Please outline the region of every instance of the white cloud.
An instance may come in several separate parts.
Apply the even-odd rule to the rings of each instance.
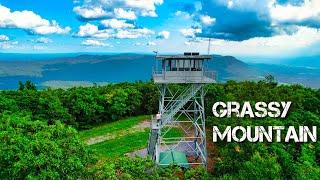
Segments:
[[[84,25],[81,25],[79,28],[78,36],[84,37],[87,36],[93,35],[97,33],[99,31],[97,26],[96,26],[92,24],[88,23]]]
[[[189,38],[195,38],[195,34],[197,33],[201,33],[202,31],[201,29],[197,28],[188,28],[184,29],[180,29],[180,32],[184,37]]]
[[[0,48],[3,49],[9,49],[15,47],[13,46],[18,44],[18,41],[5,41],[0,43]]]
[[[5,43],[1,43],[0,46],[1,49],[9,49],[13,47],[11,44]]]
[[[99,30],[97,26],[89,23],[86,24],[81,26],[80,26],[78,31],[77,36],[82,37],[100,38],[103,39],[111,38],[126,39],[131,39],[149,36],[155,33],[151,30],[146,28],[128,29],[105,29]]]
[[[69,33],[71,29],[70,27],[66,27],[64,28],[60,27],[58,23],[55,21],[51,21],[44,19],[40,16],[31,11],[26,10],[22,11],[16,11],[10,12],[12,11],[8,8],[4,6],[0,5],[0,27],[3,28],[18,28],[22,29],[27,30],[32,33],[40,34],[44,35],[45,34],[62,34]]]
[[[150,36],[151,35],[155,33],[151,30],[146,28],[142,28],[140,29],[134,29],[120,30],[116,33],[115,38],[124,39],[132,39],[137,38]]]
[[[88,39],[84,41],[80,44],[87,46],[95,46],[108,47],[112,47],[110,44],[104,43],[100,41],[91,39]]]
[[[300,22],[304,20],[316,20],[320,22],[320,1],[318,0],[305,0],[303,4],[295,6],[296,5],[287,4],[283,5],[277,4],[273,6],[270,7],[270,14],[272,18],[274,21],[285,22]]]
[[[102,18],[106,16],[123,19],[128,19],[132,20],[137,19],[137,16],[144,16],[157,17],[156,6],[163,4],[163,0],[101,0],[97,1],[89,0],[85,0],[82,6],[78,6],[74,8],[74,12],[81,16],[81,17],[89,19]]]
[[[121,19],[135,20],[137,18],[134,11],[128,10],[127,11],[121,8],[115,8],[114,11],[115,17]]]
[[[175,16],[183,17],[185,19],[189,19],[193,16],[192,15],[186,12],[182,11],[176,11],[175,14]]]
[[[145,45],[150,46],[155,46],[158,45],[154,42],[152,41],[150,41]]]
[[[102,17],[112,16],[112,13],[108,13],[100,6],[93,7],[95,6],[83,7],[77,6],[73,8],[73,11],[78,15],[84,18],[89,19],[104,18]]]
[[[266,57],[271,56],[279,56],[294,55],[295,53],[299,53],[300,49],[311,47],[315,44],[320,42],[320,31],[314,28],[299,26],[296,33],[290,34],[284,34],[278,35],[271,37],[257,37],[242,41],[234,41],[218,39],[212,39],[211,44],[211,51],[216,54],[236,55],[241,56],[262,56]],[[187,41],[186,45],[192,44],[191,48],[192,47],[194,51],[206,52],[208,45],[208,40],[200,40],[199,42]]]
[[[99,30],[97,26],[96,26],[92,24],[88,23],[79,27],[79,32],[78,30],[77,36],[82,37],[88,37],[101,38],[105,39],[107,38],[111,38],[114,30],[110,29]]]
[[[44,46],[40,46],[36,45],[32,47],[34,48],[32,49],[37,50],[44,50],[48,48]]]
[[[163,31],[159,32],[156,38],[159,39],[169,39],[170,35],[170,32],[166,31]]]
[[[138,42],[134,43],[135,46],[139,46],[144,45],[142,43]]]
[[[42,43],[45,44],[50,43],[53,41],[51,39],[43,37],[41,37],[35,40],[36,43]]]
[[[8,41],[9,39],[9,37],[5,35],[0,35],[0,42],[3,41]]]
[[[109,20],[105,20],[101,21],[101,25],[102,23],[105,27],[109,28],[118,29],[133,28],[134,28],[134,25],[133,24],[125,23],[127,22],[123,20],[111,19],[107,19]]]
[[[234,4],[232,0],[230,0],[227,2],[227,6],[230,10],[232,8]]]
[[[268,12],[268,7],[272,6],[275,2],[276,4],[276,0],[216,0],[216,4],[217,3],[220,5],[226,6],[227,8],[235,10],[242,11],[256,12],[260,14],[267,14]]]
[[[287,3],[281,4],[276,0],[240,0],[242,1],[236,0],[217,0],[217,4],[223,5],[233,10],[255,12],[263,16],[267,17],[271,17],[274,23],[283,22],[299,23],[305,20],[308,20],[320,22],[320,0],[301,0],[301,3],[290,3],[290,1]],[[297,0],[292,2],[298,2]]]
[[[130,8],[134,8],[139,10],[142,16],[146,16],[157,17],[157,15],[155,11],[156,9],[155,5],[159,5],[163,4],[163,0],[129,0],[125,0],[125,5]]]
[[[206,26],[209,26],[213,24],[214,22],[215,24],[216,19],[211,17],[207,15],[201,15],[200,18],[201,23]]]
[[[320,31],[316,29],[312,28],[304,27],[301,26],[297,28],[299,29],[294,34],[290,35],[287,34],[274,36],[269,38],[253,38],[252,40],[248,40],[247,43],[248,44],[252,43],[253,45],[256,44],[262,43],[266,46],[277,49],[293,49],[305,47],[320,41]]]
[[[189,39],[188,42],[193,43],[201,43],[207,41],[205,39],[199,38],[192,38],[194,39]]]

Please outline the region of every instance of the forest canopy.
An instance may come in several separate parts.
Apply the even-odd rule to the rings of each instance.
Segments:
[[[97,165],[94,153],[87,150],[86,146],[79,140],[77,132],[86,129],[105,123],[116,121],[124,117],[157,113],[159,92],[157,86],[151,82],[121,83],[90,87],[76,87],[68,89],[53,89],[37,90],[31,82],[21,83],[18,90],[0,91],[0,177],[28,177],[75,178],[93,176],[99,176],[103,178],[113,177],[119,167],[123,167],[121,175],[139,178],[132,168],[139,165],[142,174],[155,167],[150,161],[142,159],[120,159],[115,162],[107,162]],[[300,125],[320,127],[320,90],[308,88],[298,85],[278,85],[275,81],[243,82],[229,81],[223,84],[211,84],[206,87],[205,108],[207,119],[207,134],[212,141],[212,125],[223,129],[227,126],[293,126],[297,127]],[[299,177],[310,179],[315,179],[320,176],[320,142],[312,143],[255,143],[245,142],[239,143],[235,142],[229,143],[223,141],[215,143],[214,150],[209,149],[208,154],[214,168],[210,172],[210,176],[226,179],[268,178],[272,179],[281,177],[285,179]],[[217,101],[257,102],[288,101],[293,102],[285,119],[265,117],[257,119],[247,117],[239,119],[238,117],[222,118],[213,117],[212,106]],[[202,176],[206,178],[210,177],[202,169],[197,169],[184,172],[184,178]],[[181,171],[173,169],[154,173],[155,177],[177,174]],[[180,88],[176,84],[173,88]],[[149,174],[144,174],[146,178]]]

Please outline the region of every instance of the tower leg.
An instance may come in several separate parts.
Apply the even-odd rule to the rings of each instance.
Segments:
[[[205,95],[204,88],[201,88],[201,92],[200,90],[201,96],[201,107],[202,105],[201,109],[202,113],[201,111],[202,118],[201,116],[202,131],[203,129],[202,145],[204,157],[204,162],[203,162],[206,168],[207,168],[207,165],[208,161],[207,163],[208,157],[207,157],[206,140],[206,135],[205,118],[205,114],[204,97]]]

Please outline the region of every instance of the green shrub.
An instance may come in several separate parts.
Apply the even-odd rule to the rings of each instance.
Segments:
[[[59,121],[52,125],[47,125],[47,123],[42,121],[32,121],[30,114],[14,113],[16,114],[4,114],[0,115],[0,177],[9,177],[15,179],[29,178],[52,179],[78,178],[86,174],[86,170],[88,165],[93,162],[94,158],[92,157],[78,137],[76,130],[70,127],[67,127],[61,123]]]

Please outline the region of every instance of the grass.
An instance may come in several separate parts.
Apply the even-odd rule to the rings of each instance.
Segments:
[[[162,137],[166,138],[173,137],[181,137],[183,134],[183,130],[181,129],[176,128],[172,128],[167,132],[166,132],[167,130],[165,127],[162,131],[163,133],[165,132],[167,133]]]
[[[147,115],[144,115],[140,116],[132,117],[124,119],[123,119],[113,122],[104,124],[100,126],[95,127],[91,129],[82,131],[79,132],[80,138],[85,141],[91,138],[104,135],[108,133],[116,133],[116,131],[118,131],[128,129],[131,127],[132,127],[142,121],[149,118],[149,116]]]
[[[88,139],[100,136],[109,135],[114,135],[113,138],[94,144],[87,146],[92,150],[96,151],[97,155],[101,158],[112,158],[124,155],[126,153],[145,148],[147,147],[150,130],[149,128],[141,129],[137,131],[133,131],[132,127],[149,118],[148,114],[141,116],[131,117],[119,120],[111,123],[107,123],[93,128],[88,130],[80,131],[79,133],[80,137],[83,141],[87,141]],[[183,131],[179,129],[173,128],[166,134],[165,138],[166,137],[181,137]]]
[[[126,153],[131,152],[135,150],[141,149],[147,146],[147,142],[149,134],[149,131],[142,131],[144,132],[139,132],[122,137],[106,141],[96,144],[90,146],[89,145],[90,149],[95,150],[100,157],[110,158],[120,156]]]

